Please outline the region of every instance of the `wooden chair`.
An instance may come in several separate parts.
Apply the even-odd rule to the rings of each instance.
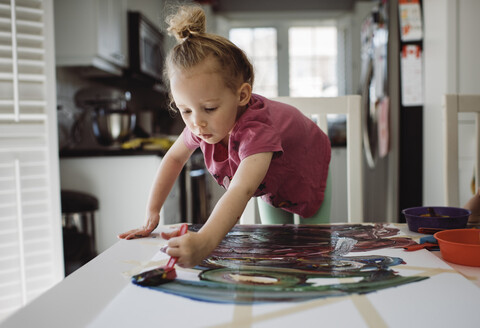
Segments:
[[[359,223],[363,221],[364,206],[363,195],[363,169],[362,146],[361,98],[361,96],[355,95],[347,95],[349,96],[331,97],[304,98],[288,97],[282,97],[274,98],[274,100],[289,104],[297,108],[307,116],[312,118],[319,126],[323,131],[327,132],[327,114],[345,114],[347,118],[347,192],[348,222],[353,223]],[[239,223],[246,224],[255,223],[256,213],[255,203],[252,199],[247,206]],[[335,181],[333,181],[333,187],[335,187]]]
[[[479,172],[480,154],[480,95],[468,95],[450,94],[444,96],[443,103],[443,107],[445,115],[445,146],[444,161],[445,197],[445,205],[459,207],[464,204],[460,204],[459,189],[459,162],[458,127],[458,113],[474,113],[475,121],[475,154],[474,158],[475,166],[475,172],[476,190],[479,186],[478,182],[480,178]]]

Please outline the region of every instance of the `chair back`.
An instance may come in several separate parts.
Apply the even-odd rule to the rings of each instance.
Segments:
[[[325,133],[328,133],[327,114],[345,114],[347,119],[346,131],[347,143],[346,147],[347,155],[347,196],[348,222],[353,223],[359,223],[363,221],[364,208],[363,193],[363,169],[362,146],[361,98],[359,95],[347,95],[349,96],[331,97],[285,97],[271,98],[273,100],[288,104],[293,106],[300,110],[303,114],[313,119]],[[254,202],[250,201],[241,219],[241,223],[253,223],[255,218],[255,209]],[[335,189],[335,181],[332,179],[333,187]]]
[[[475,120],[475,136],[474,140],[475,144],[474,167],[476,187],[474,190],[478,190],[480,175],[479,169],[480,155],[480,95],[469,95],[449,94],[444,96],[443,101],[443,107],[445,118],[445,144],[444,161],[445,197],[445,205],[449,206],[460,207],[459,186],[459,160],[458,127],[458,117],[459,113],[473,113]]]

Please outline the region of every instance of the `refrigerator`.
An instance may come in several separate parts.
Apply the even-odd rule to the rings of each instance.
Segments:
[[[399,18],[402,0],[396,1],[377,1],[364,20],[360,30],[361,46],[361,79],[359,92],[362,96],[363,151],[364,155],[364,220],[368,222],[405,222],[401,212],[404,207],[422,206],[422,106],[405,106],[402,100],[402,86],[401,51],[406,44],[401,38],[401,26]]]

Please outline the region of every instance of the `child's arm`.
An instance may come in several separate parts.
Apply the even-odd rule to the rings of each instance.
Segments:
[[[464,208],[468,209],[471,211],[471,215],[469,216],[468,223],[475,224],[480,224],[480,188],[478,188],[477,192],[464,206]]]
[[[183,267],[192,267],[198,264],[209,255],[236,223],[239,218],[242,214],[248,202],[254,194],[260,184],[263,180],[268,170],[273,153],[261,153],[250,156],[244,159],[239,166],[227,190],[217,203],[212,213],[207,221],[198,233],[189,233],[179,237],[175,237],[176,231],[169,234],[162,233],[162,237],[169,240],[167,254],[171,256],[178,257],[178,264]]]
[[[120,234],[118,237],[124,239],[129,239],[147,237],[158,225],[160,218],[160,211],[168,195],[185,164],[193,152],[185,146],[182,135],[175,141],[175,142],[162,160],[155,177],[149,197],[147,208],[147,216],[146,223],[143,227]]]

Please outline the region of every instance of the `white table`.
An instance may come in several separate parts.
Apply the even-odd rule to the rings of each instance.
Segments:
[[[461,274],[466,278],[471,281],[479,287],[480,287],[480,267],[473,267],[465,266],[445,261],[446,263]],[[401,233],[406,235],[414,240],[418,242],[420,238],[427,235],[422,234],[413,232],[409,230],[406,224],[395,224],[400,229]],[[440,251],[431,251],[432,254],[443,260]]]
[[[417,318],[423,318],[436,327],[449,326],[448,317],[462,316],[464,322],[459,322],[462,327],[476,327],[480,321],[480,312],[477,307],[480,302],[480,289],[471,282],[480,283],[480,268],[453,266],[465,273],[468,280],[452,270],[436,257],[431,256],[432,260],[439,268],[447,273],[428,279],[426,284],[420,285],[410,284],[364,295],[354,295],[347,297],[321,299],[308,302],[255,306],[221,305],[194,301],[135,286],[129,280],[126,273],[143,266],[151,260],[165,242],[156,234],[151,238],[127,241],[121,240],[38,298],[14,314],[2,323],[0,327],[83,327],[120,326],[130,327],[136,322],[138,326],[154,325],[158,326],[171,324],[167,320],[177,320],[181,326],[203,326],[230,327],[273,326],[278,327],[289,326],[303,318],[320,317],[325,324],[339,323],[337,326],[343,326],[344,320],[355,320],[357,326],[392,326],[389,317],[394,315],[411,323]],[[425,286],[443,277],[448,280],[444,291],[430,290],[422,291],[417,286]],[[400,290],[406,289],[410,299],[399,299],[395,302],[382,302],[383,299],[395,299]],[[466,302],[456,298],[454,293],[457,289],[461,290]],[[451,313],[434,312],[439,308],[449,308]],[[415,254],[408,264],[415,266]],[[400,320],[393,325],[401,326],[406,323]],[[414,239],[422,235],[412,233]],[[398,309],[398,314],[387,313]],[[349,316],[337,316],[343,312]]]
[[[51,289],[14,314],[2,323],[1,327],[84,327],[96,317],[122,289],[131,282],[122,273],[131,269],[133,264],[125,262],[124,259],[137,259],[141,261],[147,261],[153,257],[158,250],[158,239],[148,238],[147,239],[127,241],[121,240],[73,273]]]

